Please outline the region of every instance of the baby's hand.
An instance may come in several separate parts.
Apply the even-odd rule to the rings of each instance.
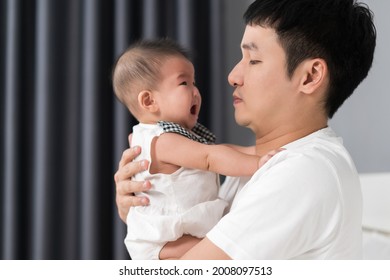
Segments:
[[[258,168],[262,167],[264,164],[276,154],[281,151],[286,150],[282,148],[278,148],[280,149],[272,150],[266,154],[261,157],[260,157],[258,165]]]

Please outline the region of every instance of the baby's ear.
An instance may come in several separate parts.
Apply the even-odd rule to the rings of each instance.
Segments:
[[[141,107],[153,113],[157,111],[158,111],[159,108],[155,98],[152,92],[148,90],[142,90],[138,95],[138,102]]]

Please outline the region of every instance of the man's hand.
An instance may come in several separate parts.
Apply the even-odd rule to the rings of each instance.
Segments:
[[[131,177],[140,172],[148,169],[149,162],[145,160],[139,161],[132,161],[141,153],[141,148],[137,146],[128,149],[123,152],[121,159],[119,163],[118,169],[114,176],[116,187],[116,202],[120,218],[126,223],[126,219],[130,207],[134,206],[149,205],[149,200],[145,197],[137,197],[133,195],[136,192],[148,191],[151,187],[150,181],[140,182],[132,181]]]

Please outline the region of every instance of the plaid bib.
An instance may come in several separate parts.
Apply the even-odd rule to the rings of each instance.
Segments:
[[[204,126],[199,123],[198,122],[190,132],[181,126],[177,124],[172,122],[162,121],[158,121],[157,124],[158,125],[163,128],[164,132],[176,133],[198,142],[206,144],[211,144],[215,143],[216,138],[215,135]]]

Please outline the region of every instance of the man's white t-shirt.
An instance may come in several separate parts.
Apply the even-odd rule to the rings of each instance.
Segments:
[[[362,213],[362,202],[359,178],[352,159],[344,147],[340,138],[329,128],[325,128],[284,146],[286,150],[277,154],[255,173],[251,179],[235,178],[227,178],[221,190],[220,197],[227,199],[234,199],[230,210],[206,236],[233,259],[362,259],[362,229],[361,225]]]

